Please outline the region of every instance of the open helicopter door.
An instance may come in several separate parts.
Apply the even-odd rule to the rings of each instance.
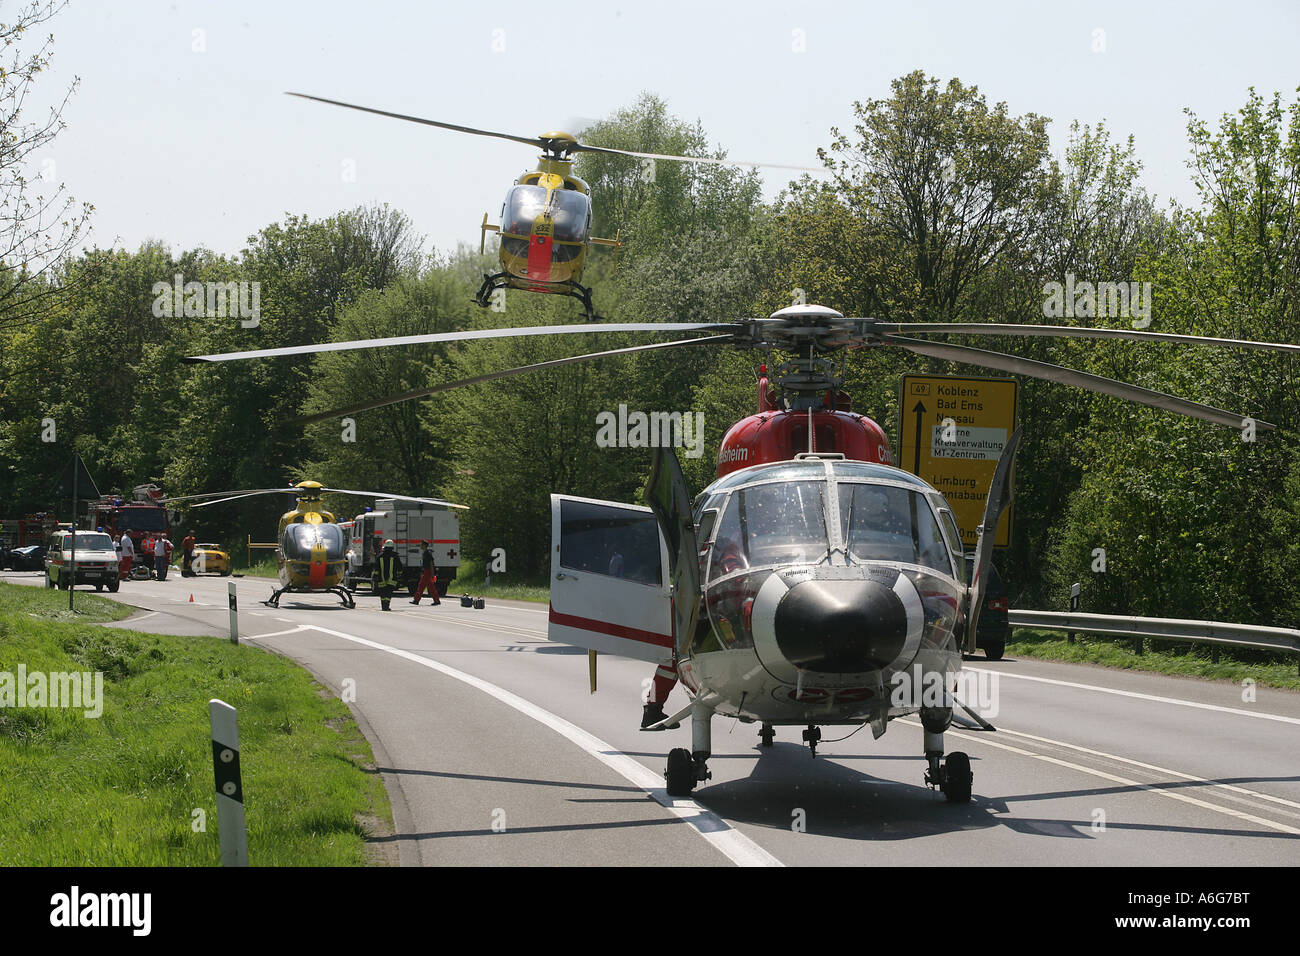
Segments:
[[[670,570],[673,632],[677,654],[683,658],[696,628],[702,595],[699,568],[698,545],[689,492],[675,452],[670,448],[658,447],[656,451],[646,490],[646,498],[658,521],[661,535],[666,539]]]
[[[968,589],[968,609],[966,631],[963,650],[968,653],[976,652],[978,621],[987,589],[989,567],[999,522],[1012,497],[1010,472],[1022,430],[1017,428],[1012,434],[1001,452],[991,483],[982,522],[979,527],[970,585]]]
[[[673,651],[671,599],[668,584],[669,555],[653,512],[647,507],[551,494],[552,524],[551,580],[548,639],[600,652],[658,663],[671,660]]]

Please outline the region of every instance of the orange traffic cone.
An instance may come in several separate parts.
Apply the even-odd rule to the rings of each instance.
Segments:
[[[191,592],[189,599],[189,603],[194,603],[194,598],[192,593]]]

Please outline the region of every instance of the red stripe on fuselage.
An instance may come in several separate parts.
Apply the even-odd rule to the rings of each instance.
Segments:
[[[313,588],[323,588],[325,584],[326,570],[326,563],[313,561],[310,565],[309,574],[309,586]]]
[[[673,645],[671,636],[616,624],[562,613],[555,610],[552,604],[549,609],[549,620],[553,623],[591,632],[604,634],[670,649]]]
[[[552,236],[530,236],[528,258],[528,276],[529,280],[548,281],[550,277],[552,252]]]

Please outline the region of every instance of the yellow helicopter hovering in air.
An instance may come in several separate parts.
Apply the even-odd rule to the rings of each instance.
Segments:
[[[306,480],[287,488],[259,489],[219,492],[162,499],[166,502],[191,501],[203,498],[216,499],[197,503],[193,507],[201,507],[264,494],[295,494],[296,506],[282,515],[279,521],[276,552],[280,587],[263,604],[277,608],[282,593],[332,593],[340,597],[345,608],[355,608],[353,594],[342,583],[348,560],[348,537],[332,513],[322,506],[322,496],[328,492],[380,499],[391,499],[461,509],[467,507],[435,499],[324,487],[320,482]]]
[[[760,166],[811,172],[822,171],[814,167],[638,152],[581,143],[569,132],[553,131],[530,137],[473,128],[300,93],[288,93],[293,96],[370,113],[471,134],[511,140],[541,148],[536,169],[522,173],[507,192],[498,225],[489,224],[486,212],[481,223],[481,253],[485,251],[486,232],[498,232],[501,272],[486,275],[474,299],[482,308],[491,306],[497,294],[509,288],[571,296],[582,302],[588,320],[596,319],[590,289],[580,283],[588,249],[593,245],[620,247],[619,240],[591,236],[592,208],[589,185],[574,174],[575,154],[583,152],[636,157],[646,161],[665,160],[690,163],[744,167]]]

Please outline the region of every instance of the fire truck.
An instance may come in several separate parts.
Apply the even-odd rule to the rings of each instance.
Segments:
[[[344,586],[352,590],[363,584],[372,589],[377,557],[386,539],[392,539],[405,569],[397,587],[408,589],[413,595],[422,570],[422,541],[430,541],[434,556],[440,596],[445,596],[450,582],[455,576],[460,563],[459,521],[455,511],[438,506],[390,499],[378,499],[374,508],[341,525],[350,537],[347,568],[344,575]]]
[[[12,550],[32,545],[44,545],[49,536],[59,527],[56,515],[52,512],[29,514],[24,519],[5,519],[0,522],[0,540],[8,550]]]
[[[89,503],[86,518],[86,528],[90,530],[102,529],[116,540],[123,533],[128,533],[136,548],[136,554],[140,555],[144,538],[164,531],[171,537],[171,524],[180,517],[178,512],[169,512],[159,501],[163,496],[163,491],[153,484],[145,484],[134,487],[130,501],[114,495],[102,496],[97,500]]]

